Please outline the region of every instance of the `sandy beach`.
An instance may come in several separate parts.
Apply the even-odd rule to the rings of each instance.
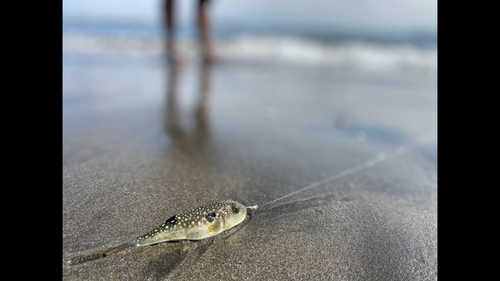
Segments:
[[[422,75],[349,71],[313,66],[222,61],[212,66],[202,66],[193,61],[183,69],[170,69],[156,56],[135,56],[119,54],[64,52],[63,58],[63,280],[376,280],[436,280],[437,273],[437,80],[435,75]],[[98,256],[103,251],[150,231],[172,216],[195,207],[226,199],[233,199],[248,205],[260,205],[243,224],[229,232],[206,240],[166,243],[130,249],[107,257]]]

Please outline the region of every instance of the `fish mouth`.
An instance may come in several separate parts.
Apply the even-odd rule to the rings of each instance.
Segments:
[[[250,209],[254,210],[258,208],[258,205],[256,204],[253,206],[247,206],[243,209]]]

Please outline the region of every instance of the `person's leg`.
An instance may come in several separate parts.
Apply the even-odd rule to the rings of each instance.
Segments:
[[[165,0],[164,4],[164,24],[166,28],[166,50],[168,58],[171,62],[178,62],[178,55],[175,49],[175,30],[174,11],[175,7],[174,4],[174,0]]]
[[[214,54],[211,35],[211,21],[209,11],[209,0],[200,0],[198,8],[199,32],[201,46],[203,55],[205,62],[212,62],[214,59]]]

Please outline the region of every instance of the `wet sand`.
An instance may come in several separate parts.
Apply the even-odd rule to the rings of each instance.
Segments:
[[[436,77],[403,74],[359,73],[307,67],[233,63],[224,62],[209,68],[195,65],[176,71],[166,68],[153,57],[64,53],[63,62],[63,280],[183,280],[187,279],[228,280],[235,279],[262,280],[422,280],[437,279],[437,205],[436,130],[437,108]],[[106,257],[100,257],[99,253],[136,237],[158,226],[171,216],[208,203],[231,198],[245,204],[260,206],[243,225],[228,233],[201,241],[168,243],[131,249]],[[270,204],[266,203],[343,172],[370,159],[382,159],[376,163]],[[401,146],[417,139],[424,134],[426,138],[411,150],[405,152]],[[384,151],[387,159],[376,158]]]

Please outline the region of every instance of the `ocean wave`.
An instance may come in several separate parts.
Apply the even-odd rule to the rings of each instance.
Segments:
[[[298,37],[258,36],[241,36],[229,39],[218,40],[216,44],[217,53],[223,60],[230,61],[272,62],[276,63],[314,65],[345,70],[380,72],[414,72],[435,74],[437,70],[437,48],[433,46],[422,47],[409,44],[386,44],[358,41],[332,42],[327,43]],[[119,53],[143,55],[161,55],[165,43],[159,38],[150,37],[146,38],[87,36],[79,34],[64,34],[63,39],[63,51],[70,52]],[[198,43],[194,40],[181,40],[178,47],[187,56],[195,56],[198,49]]]
[[[241,37],[221,44],[221,48],[227,56],[233,59],[261,60],[290,63],[316,65],[332,67],[348,70],[379,71],[412,71],[437,72],[437,49],[432,47],[419,47],[407,44],[382,44],[363,42],[322,43],[300,38],[286,37]]]

